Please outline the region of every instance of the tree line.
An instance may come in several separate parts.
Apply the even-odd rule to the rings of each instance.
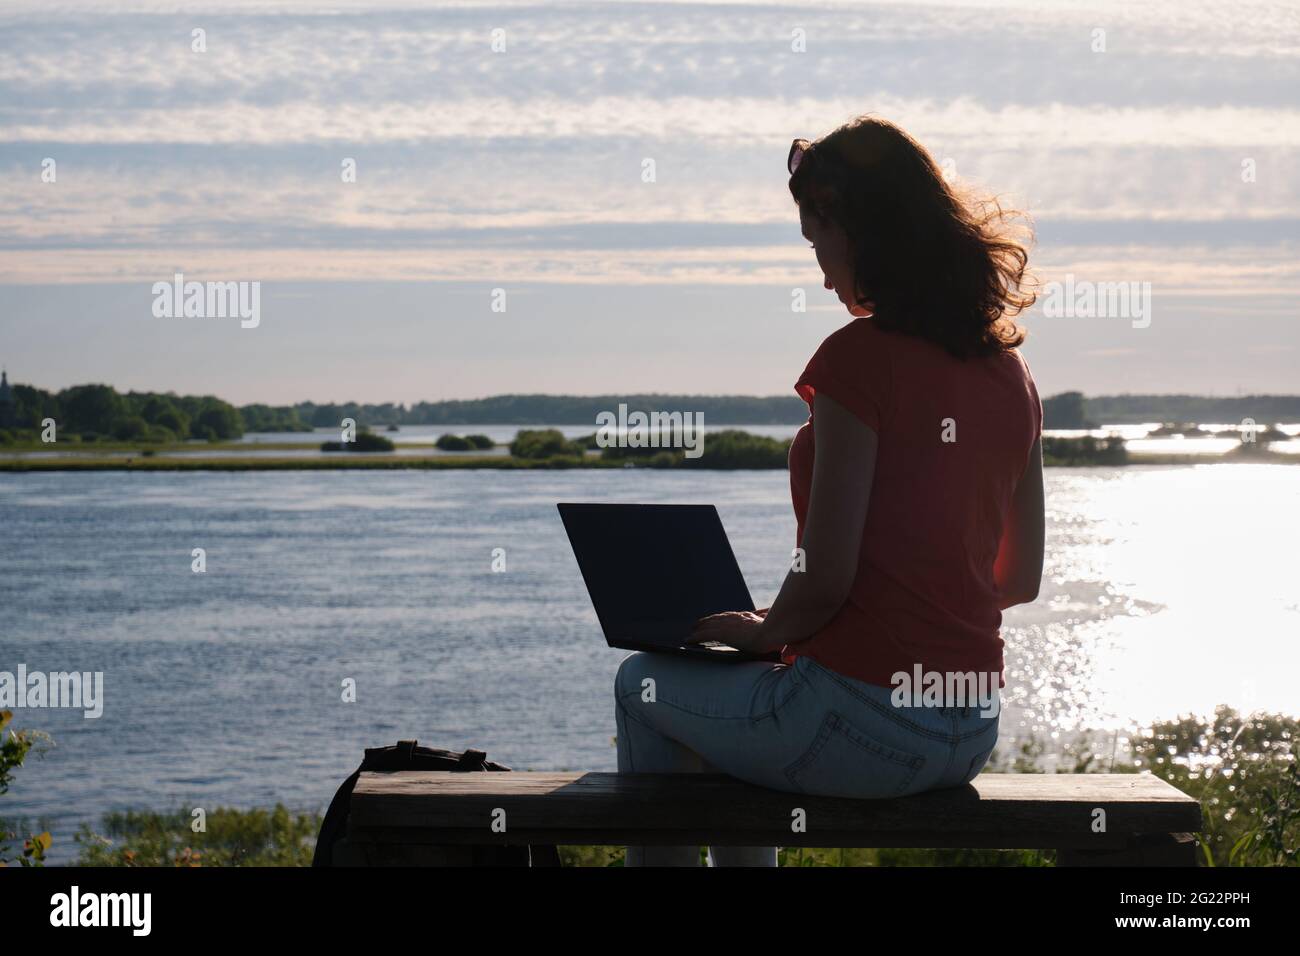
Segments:
[[[2,438],[36,438],[43,429],[45,420],[51,419],[56,423],[58,440],[77,439],[91,442],[103,440],[162,442],[195,439],[215,441],[238,439],[247,428],[239,409],[213,396],[179,396],[173,393],[131,392],[121,394],[109,385],[87,384],[52,392],[25,385],[12,386],[13,426]]]
[[[52,392],[26,385],[13,385],[13,419],[8,437],[35,437],[47,417],[56,420],[61,435],[78,435],[84,440],[109,439],[128,441],[232,440],[247,432],[290,432],[337,427],[347,417],[364,426],[511,424],[527,425],[595,423],[597,415],[626,403],[630,412],[689,411],[703,415],[706,423],[744,425],[797,425],[807,420],[807,405],[796,396],[711,396],[655,394],[614,396],[503,395],[480,399],[415,403],[299,403],[280,407],[257,403],[237,407],[216,397],[149,392],[120,393],[106,384],[87,384]],[[1259,422],[1300,422],[1300,396],[1252,396],[1227,398],[1187,395],[1129,395],[1086,397],[1081,392],[1066,392],[1043,399],[1045,429],[1089,428],[1124,422],[1238,422],[1247,417]]]
[[[256,406],[280,424],[297,423],[299,427],[336,427],[345,416],[374,426],[401,425],[572,425],[594,423],[598,414],[626,404],[630,412],[692,411],[702,414],[706,423],[744,425],[799,425],[808,419],[808,407],[798,396],[713,396],[660,394],[580,396],[535,395],[502,395],[479,399],[420,402],[413,405],[356,403],[318,404],[307,402],[275,408]],[[1300,395],[1267,395],[1230,398],[1188,395],[1121,395],[1089,397],[1073,390],[1044,398],[1044,427],[1051,429],[1093,428],[1108,424],[1151,422],[1210,422],[1233,423],[1249,417],[1258,422],[1300,422]],[[286,426],[267,430],[292,430]]]

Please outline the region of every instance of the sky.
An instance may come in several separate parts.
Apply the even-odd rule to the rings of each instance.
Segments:
[[[1038,237],[1030,261],[1042,282],[1149,282],[1147,317],[1050,315],[1040,305],[1022,318],[1031,335],[1024,350],[1043,393],[1187,392],[1220,395],[1300,392],[1300,5],[1208,2],[564,3],[247,0],[212,3],[7,1],[0,9],[0,361],[12,379],[54,389],[97,380],[128,389],[217,394],[234,402],[416,401],[510,393],[787,393],[819,341],[850,319],[823,282],[786,187],[785,157],[792,137],[816,137],[864,111],[893,119],[920,139],[957,182],[995,193],[1032,216]],[[180,272],[190,281],[261,282],[260,321],[155,316],[153,284]]]

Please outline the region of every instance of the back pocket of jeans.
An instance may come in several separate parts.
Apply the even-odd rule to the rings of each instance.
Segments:
[[[786,778],[802,792],[816,795],[858,798],[883,798],[899,796],[906,792],[925,763],[925,758],[915,753],[886,744],[869,735],[834,711],[829,711],[812,744],[800,758],[785,768]]]

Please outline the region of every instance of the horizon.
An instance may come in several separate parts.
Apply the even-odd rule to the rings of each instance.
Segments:
[[[121,394],[135,393],[217,398],[237,407],[252,405],[266,405],[274,407],[349,405],[410,407],[421,404],[472,403],[504,398],[537,398],[618,399],[662,397],[676,399],[742,399],[803,401],[791,390],[790,394],[675,392],[657,391],[633,392],[501,392],[471,397],[457,397],[403,401],[346,398],[321,401],[310,399],[274,403],[258,400],[236,402],[218,393],[185,392],[152,388],[124,389],[108,381],[83,381],[60,386],[49,386],[9,378],[9,385],[33,387],[53,394],[69,389],[87,386],[109,386]],[[1300,398],[1300,392],[1237,392],[1233,394],[1217,394],[1210,392],[1122,392],[1091,394],[1075,389],[1065,389],[1058,392],[1040,394],[1044,401],[1068,394],[1082,394],[1085,400],[1161,398],[1195,398],[1220,400]]]

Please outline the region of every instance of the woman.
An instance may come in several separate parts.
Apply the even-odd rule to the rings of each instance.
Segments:
[[[758,652],[781,649],[782,663],[721,663],[637,652],[622,662],[616,682],[618,763],[620,772],[723,772],[758,785],[798,793],[867,798],[893,797],[966,784],[980,772],[996,743],[1002,667],[1001,610],[1036,599],[1045,548],[1040,401],[1028,368],[1016,349],[1025,336],[1010,317],[1034,302],[1026,281],[1027,249],[1011,232],[1011,217],[996,204],[957,196],[925,149],[894,124],[864,115],[814,142],[795,140],[788,161],[790,189],[826,283],[855,318],[823,341],[794,386],[811,410],[789,449],[790,481],[800,549],[771,608],[711,615],[697,624],[695,637]],[[699,847],[628,847],[627,865],[697,865]],[[776,865],[773,847],[717,848],[711,858],[719,865]]]

